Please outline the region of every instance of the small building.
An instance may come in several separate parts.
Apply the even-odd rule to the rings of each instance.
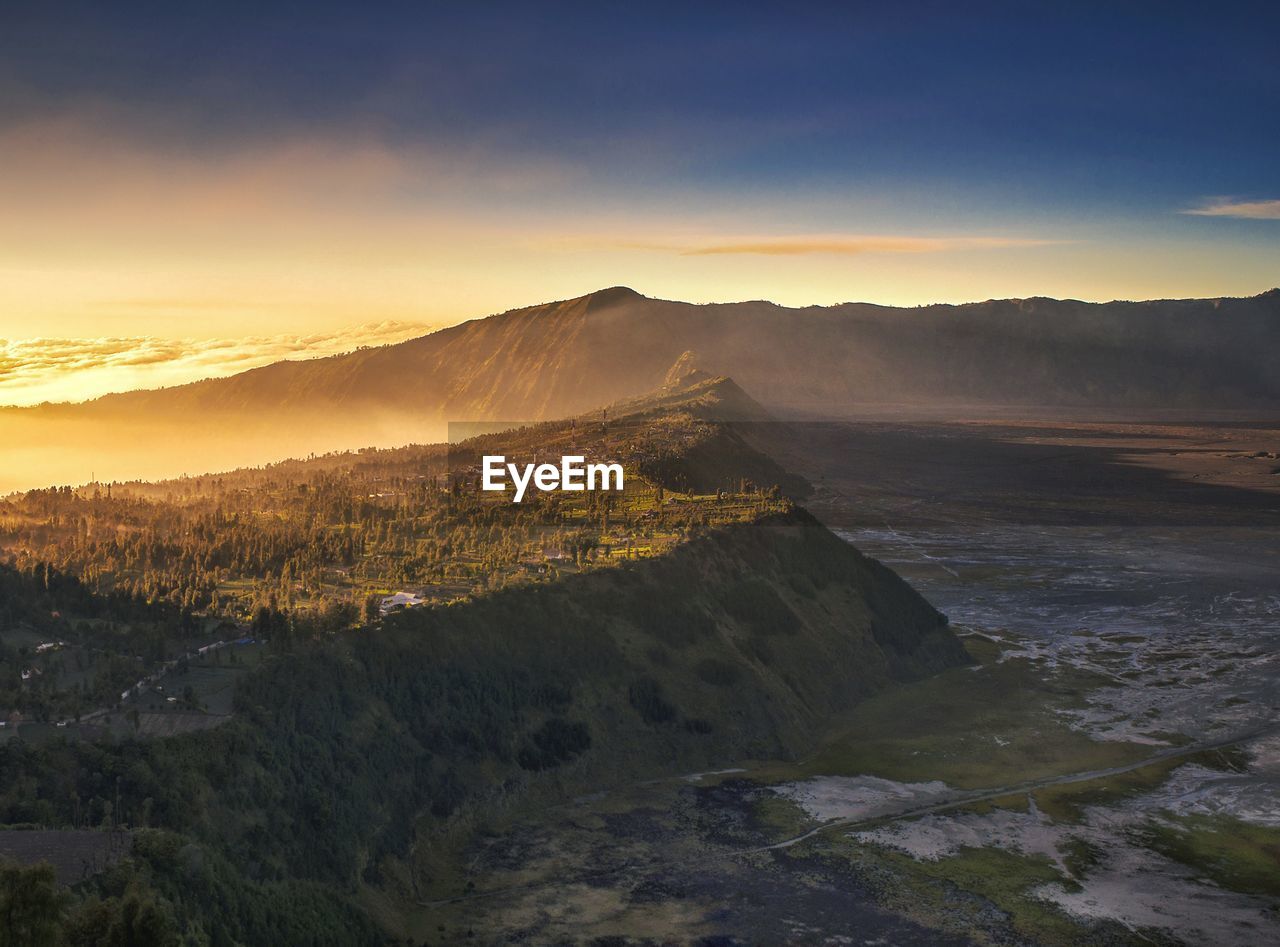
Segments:
[[[402,591],[383,598],[378,609],[383,616],[393,611],[424,605],[427,600],[422,596],[415,593]]]

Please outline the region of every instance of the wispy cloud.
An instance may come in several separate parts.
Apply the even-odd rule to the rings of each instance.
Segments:
[[[1231,218],[1280,220],[1280,200],[1241,201],[1222,198],[1211,201],[1200,207],[1187,209],[1181,212],[1190,215]]]
[[[687,256],[742,255],[796,256],[818,254],[837,255],[938,253],[947,251],[1020,248],[1053,245],[1062,241],[1005,237],[973,236],[931,237],[881,235],[809,235],[777,237],[730,237],[697,239],[684,242],[630,242],[623,245],[631,248],[667,251]]]
[[[111,392],[179,384],[203,378],[225,376],[284,359],[321,357],[350,351],[362,346],[389,344],[422,335],[434,328],[425,324],[388,321],[362,325],[337,332],[307,335],[282,335],[227,339],[170,339],[154,337],[68,338],[40,338],[0,341],[0,404],[29,405],[47,401],[85,400]]]

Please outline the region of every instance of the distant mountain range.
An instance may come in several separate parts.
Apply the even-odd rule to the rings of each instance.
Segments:
[[[280,362],[234,376],[165,389],[106,396],[74,410],[126,414],[182,411],[289,414],[387,408],[439,419],[540,419],[562,417],[654,389],[681,354],[696,351],[697,366],[734,379],[768,407],[844,415],[861,404],[949,402],[1060,406],[1224,407],[1280,404],[1280,377],[1273,360],[1280,347],[1280,289],[1249,298],[1094,303],[1036,298],[904,309],[860,303],[791,309],[760,301],[703,305],[652,299],[617,286],[567,301],[537,305],[467,322],[410,341],[314,360]]]
[[[176,471],[255,462],[302,452],[444,439],[446,422],[524,422],[567,417],[643,394],[660,386],[675,364],[730,378],[777,416],[848,418],[886,404],[908,411],[970,406],[1136,411],[1158,409],[1208,410],[1280,407],[1280,374],[1274,367],[1280,344],[1280,289],[1249,298],[1094,303],[1036,298],[902,309],[861,303],[791,309],[761,301],[700,305],[654,299],[617,286],[578,298],[533,306],[463,323],[416,339],[324,358],[280,362],[232,376],[168,388],[109,395],[87,403],[0,410],[0,426],[13,429],[10,437],[33,449],[92,448],[115,449],[126,426],[150,449],[188,447],[193,456]],[[200,451],[216,441],[225,449]]]

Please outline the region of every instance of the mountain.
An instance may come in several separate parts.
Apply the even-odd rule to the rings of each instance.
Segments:
[[[38,491],[0,501],[0,544],[24,565],[0,567],[0,695],[24,714],[71,721],[15,726],[0,743],[0,828],[27,826],[58,862],[84,872],[68,843],[103,834],[71,831],[87,822],[116,828],[128,857],[80,882],[65,899],[69,932],[112,928],[140,915],[160,934],[118,942],[167,944],[192,931],[201,943],[398,943],[406,940],[425,896],[467,897],[469,878],[448,868],[451,852],[513,815],[598,792],[756,759],[798,759],[810,753],[836,716],[874,694],[971,661],[946,618],[889,568],[861,554],[772,487],[788,475],[744,441],[738,428],[771,421],[734,382],[690,368],[687,361],[658,391],[569,419],[484,435],[464,443],[356,452],[177,482]],[[569,448],[617,458],[628,468],[627,489],[607,495],[563,494],[514,504],[480,496],[468,474],[475,455]],[[432,604],[360,617],[353,603],[401,586],[427,593]],[[247,619],[237,600],[258,599],[251,624],[198,651],[197,623]],[[719,479],[757,486],[674,495],[680,484]],[[22,685],[18,670],[43,663],[40,689]],[[38,658],[29,644],[48,638],[59,647]],[[80,712],[102,707],[84,728]]]
[[[120,435],[102,431],[128,423],[131,450],[179,435],[194,456],[175,471],[148,468],[122,474],[148,476],[269,460],[284,454],[441,438],[448,422],[523,422],[570,416],[659,387],[679,360],[681,372],[698,370],[730,376],[774,413],[848,418],[876,403],[926,407],[969,405],[1209,410],[1280,405],[1280,379],[1270,361],[1280,346],[1280,289],[1249,298],[1094,303],[1036,298],[904,309],[859,303],[790,309],[762,301],[699,305],[648,298],[619,286],[579,298],[524,308],[467,322],[407,342],[314,360],[281,362],[234,376],[165,389],[110,395],[89,403],[0,410],[8,438],[50,452],[90,446],[106,458],[119,449]],[[96,467],[76,457],[81,481]]]
[[[764,301],[702,305],[651,299],[617,286],[572,300],[538,305],[467,322],[407,342],[314,360],[277,363],[230,377],[166,389],[106,396],[80,409],[104,414],[190,410],[225,412],[304,412],[319,409],[397,408],[439,418],[521,420],[561,417],[653,388],[677,360],[699,351],[698,366],[731,376],[767,404],[839,411],[858,403],[958,400],[1011,404],[1221,407],[1280,403],[1280,380],[1268,361],[1280,342],[1280,289],[1251,298],[1095,303],[1037,298],[906,309],[858,303],[790,310]]]
[[[378,602],[398,590],[412,589],[414,600],[450,601],[479,589],[502,587],[545,575],[549,564],[572,570],[623,557],[658,554],[693,531],[784,511],[813,488],[760,449],[777,425],[728,378],[701,378],[691,371],[676,385],[578,417],[474,436],[462,442],[334,453],[184,479],[34,490],[0,499],[0,557],[13,556],[30,570],[43,563],[73,576],[93,576],[94,588],[190,611],[209,608],[250,623],[263,605],[284,603],[299,619]],[[480,490],[483,455],[500,455],[521,464],[575,455],[624,467],[625,486],[607,494],[530,492],[519,505]],[[67,611],[50,601],[46,611]],[[0,622],[8,613],[0,596]]]
[[[464,896],[463,881],[438,863],[450,844],[523,806],[557,804],[582,793],[759,758],[796,758],[810,751],[833,715],[886,688],[970,661],[945,619],[888,568],[857,553],[802,510],[708,532],[667,554],[611,569],[490,594],[451,606],[394,613],[377,626],[268,654],[257,668],[238,672],[232,718],[219,726],[160,739],[0,741],[0,824],[69,827],[84,812],[116,812],[133,836],[126,863],[77,887],[72,918],[87,924],[91,915],[127,909],[126,890],[161,906],[167,928],[202,930],[215,943],[400,943],[404,909],[427,891]],[[369,913],[371,891],[385,907]]]
[[[839,411],[858,402],[958,400],[1014,404],[1177,405],[1214,407],[1280,402],[1280,378],[1270,369],[1269,356],[1280,344],[1280,289],[1253,298],[1093,303],[1036,298],[905,309],[857,303],[790,310],[767,302],[697,305],[648,298],[618,286],[568,301],[538,305],[468,322],[404,343],[311,361],[279,363],[231,377],[155,392],[107,396],[93,405],[99,411],[161,410],[171,406],[227,411],[297,410],[395,405],[444,418],[538,419],[563,416],[653,388],[682,354],[696,349],[700,366],[731,376],[766,403]]]

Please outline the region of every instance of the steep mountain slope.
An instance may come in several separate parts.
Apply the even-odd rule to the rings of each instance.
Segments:
[[[1280,343],[1280,289],[1249,299],[1184,300],[1095,304],[1044,298],[904,309],[861,304],[789,310],[763,301],[701,306],[646,298],[622,287],[567,301],[531,307],[467,323],[401,344],[308,362],[281,363],[237,376],[156,392],[112,396],[95,403],[94,410],[306,411],[323,405],[344,408],[398,407],[444,418],[536,419],[563,416],[652,388],[687,349],[700,352],[700,366],[732,376],[766,404],[809,406],[837,412],[851,403],[940,399],[1029,404],[1062,404],[1218,406],[1280,402],[1280,381],[1264,360]]]
[[[0,435],[23,451],[11,464],[45,469],[36,479],[0,470],[0,490],[51,482],[85,482],[93,471],[111,478],[155,477],[262,462],[315,451],[444,439],[448,422],[521,422],[566,417],[656,388],[683,353],[698,352],[682,366],[730,376],[773,412],[821,417],[853,417],[872,403],[932,407],[960,404],[1082,406],[1086,408],[1215,409],[1280,405],[1280,377],[1269,362],[1280,345],[1280,289],[1253,298],[1106,303],[1029,299],[904,309],[861,304],[787,309],[765,302],[695,305],[646,298],[626,288],[611,288],[580,298],[521,309],[461,324],[405,343],[309,361],[279,363],[231,377],[166,389],[113,395],[83,404],[0,410]]]
[[[360,891],[415,902],[429,889],[463,895],[440,869],[439,847],[518,807],[561,801],[578,793],[753,758],[797,757],[810,750],[831,716],[882,690],[970,660],[946,619],[891,570],[863,556],[789,501],[754,490],[723,517],[692,516],[694,499],[646,490],[646,510],[624,506],[621,494],[586,510],[549,496],[548,534],[563,539],[574,522],[598,536],[611,527],[644,542],[647,554],[612,554],[592,568],[558,567],[531,580],[377,618],[340,634],[308,624],[299,613],[259,626],[270,639],[259,664],[239,678],[231,718],[212,729],[151,741],[132,734],[99,742],[87,738],[0,742],[0,824],[76,825],[81,809],[137,829],[129,860],[81,888],[79,912],[102,912],[89,894],[122,901],[126,890],[147,894],[182,933],[201,932],[215,943],[377,943],[402,932],[391,907],[379,911],[380,931],[356,905]],[[448,451],[451,468],[488,447],[510,455],[576,438],[581,451],[605,450],[674,480],[691,480],[704,467],[735,481],[779,469],[734,435],[734,426],[765,416],[732,381],[684,371],[651,396],[577,418],[487,436]],[[492,563],[509,538],[496,529],[504,519],[528,516],[535,504],[467,507],[464,483],[435,484],[442,448],[390,450],[382,487],[400,491],[369,517],[405,551],[481,541],[472,569]],[[263,510],[268,498],[234,481],[260,476],[277,498],[333,509],[344,535],[361,527],[348,504],[375,507],[372,485],[339,475],[380,458],[357,454],[217,477],[154,488],[172,508],[203,490],[243,499],[247,510]],[[216,529],[187,529],[176,513],[167,519],[171,549],[154,542],[155,566],[175,575],[174,561],[206,562],[231,529],[231,516],[206,518]],[[433,530],[419,541],[413,524],[428,520],[428,492],[450,509],[470,509],[464,531]],[[145,505],[130,489],[125,499],[51,491],[28,502]],[[34,572],[19,590],[43,608],[52,603]],[[306,548],[320,555],[326,530],[310,522]],[[667,517],[680,522],[666,546],[655,542]],[[702,497],[703,513],[732,497]],[[321,565],[347,562],[336,549]],[[748,420],[718,424],[723,412]],[[178,535],[198,545],[176,549]]]
[[[386,943],[351,903],[358,886],[419,891],[440,886],[432,844],[525,803],[558,801],[583,791],[759,757],[795,757],[809,750],[831,716],[888,687],[970,660],[944,618],[890,570],[862,556],[800,510],[710,532],[666,555],[613,570],[487,595],[458,605],[394,614],[376,627],[282,651],[244,678],[237,691],[235,717],[221,727],[162,740],[0,742],[0,822],[70,826],[80,803],[95,813],[113,799],[113,813],[131,827],[145,819],[123,871],[96,878],[82,893],[107,896],[130,884],[152,892],[180,929],[201,929],[217,943]]]

